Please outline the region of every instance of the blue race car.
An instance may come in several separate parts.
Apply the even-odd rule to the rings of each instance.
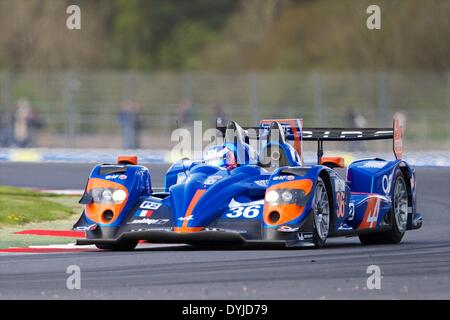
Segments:
[[[323,247],[328,237],[345,236],[358,236],[363,244],[394,243],[400,242],[406,230],[421,228],[422,216],[416,212],[416,190],[415,171],[402,158],[402,130],[399,120],[395,119],[393,128],[352,129],[332,128],[302,128],[302,119],[283,119],[279,120],[263,120],[258,127],[242,128],[235,121],[217,129],[225,143],[210,148],[201,162],[183,159],[173,164],[166,173],[164,192],[153,192],[150,173],[146,167],[137,164],[137,157],[119,157],[117,164],[98,165],[92,170],[81,202],[85,208],[74,229],[86,232],[86,239],[77,240],[78,245],[95,244],[99,249],[118,250],[133,250],[140,240],[156,243],[184,243],[194,245],[237,245],[255,241],[264,242],[281,242],[288,246],[308,246]],[[342,157],[327,157],[322,154],[324,141],[356,141],[392,138],[396,160],[374,158],[358,160],[350,163],[343,175],[344,161]],[[307,165],[303,164],[302,147],[303,141],[317,141],[317,164]],[[257,139],[257,148],[252,148],[249,143],[253,139]]]

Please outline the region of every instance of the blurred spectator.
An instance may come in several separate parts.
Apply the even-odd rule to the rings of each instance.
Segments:
[[[123,147],[127,149],[136,149],[140,148],[140,141],[141,119],[140,105],[134,101],[126,100],[121,105],[118,115],[118,121],[121,129],[122,135]]]
[[[13,136],[12,117],[13,119],[11,112],[0,110],[0,147],[10,147],[13,143]]]
[[[215,128],[217,124],[218,125],[223,126],[221,125],[226,125],[227,121],[225,113],[223,108],[221,104],[219,103],[215,103],[214,106],[214,112],[212,122],[213,127],[211,128]]]
[[[188,128],[192,126],[193,124],[193,110],[191,101],[188,99],[182,99],[179,104],[179,105],[177,109],[177,118],[178,126],[184,128]]]
[[[16,146],[21,148],[30,147],[36,147],[36,140],[39,129],[41,129],[43,125],[43,122],[39,113],[31,108],[30,104],[27,98],[22,97],[18,100],[17,104],[17,108],[14,117],[14,142]]]
[[[347,112],[346,118],[348,127],[351,128],[363,128],[367,127],[367,122],[366,118],[362,115],[357,113],[351,108],[349,108]],[[363,141],[353,141],[348,144],[349,148],[349,151],[365,151],[368,149],[367,148]]]

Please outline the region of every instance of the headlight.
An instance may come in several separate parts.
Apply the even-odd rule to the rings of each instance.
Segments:
[[[291,191],[287,190],[281,193],[281,197],[284,203],[285,202],[290,203],[293,199],[293,195]]]
[[[125,191],[121,189],[105,188],[94,188],[89,191],[92,197],[94,203],[103,204],[117,204],[122,202],[126,199],[127,195]]]
[[[112,191],[108,189],[105,189],[102,193],[102,199],[107,202],[108,202],[112,200]]]
[[[112,200],[117,203],[123,202],[126,198],[126,192],[120,189],[116,190],[115,190],[112,195]]]
[[[278,201],[279,197],[279,195],[277,191],[273,190],[266,193],[265,199],[267,202],[274,203]]]
[[[269,203],[273,205],[284,204],[295,204],[300,206],[304,206],[307,202],[308,198],[303,190],[297,189],[280,189],[276,190],[271,190],[266,193],[265,200]]]

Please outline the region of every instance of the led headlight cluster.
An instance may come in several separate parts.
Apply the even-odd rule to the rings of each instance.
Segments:
[[[90,190],[90,193],[94,203],[109,204],[117,204],[121,203],[126,199],[127,195],[125,191],[121,189],[105,188],[94,188]]]
[[[306,203],[307,198],[304,191],[299,189],[279,189],[277,190],[271,190],[266,193],[265,199],[268,203],[272,205],[287,204],[296,204],[303,207]]]

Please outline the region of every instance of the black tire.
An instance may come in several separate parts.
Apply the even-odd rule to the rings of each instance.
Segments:
[[[316,183],[316,187],[314,191],[314,202],[312,210],[313,218],[313,242],[316,248],[323,248],[330,232],[333,221],[332,216],[332,212],[333,212],[330,199],[331,199],[329,189],[323,179],[319,177]],[[322,230],[318,230],[317,224],[321,224],[315,219],[318,219],[318,215],[322,215],[321,222],[324,217],[327,216],[328,222],[328,226]],[[323,201],[324,201],[322,205],[320,205],[317,198],[318,196],[321,196]],[[324,210],[328,210],[327,215],[324,215]],[[319,195],[319,190],[321,190]]]
[[[97,248],[102,250],[119,251],[130,251],[134,250],[138,243],[138,241],[126,241],[128,242],[124,242],[113,244],[95,244]]]
[[[397,221],[396,216],[395,203],[396,205],[396,190],[400,187],[399,184],[402,184],[406,191],[406,222],[408,215],[408,188],[405,179],[401,171],[398,171],[395,176],[394,181],[394,190],[392,200],[393,205],[390,213],[389,214],[389,218],[391,221],[391,230],[378,233],[374,233],[362,234],[358,236],[362,244],[366,245],[379,244],[394,244],[399,243],[402,239],[405,233],[406,226],[401,227]]]

